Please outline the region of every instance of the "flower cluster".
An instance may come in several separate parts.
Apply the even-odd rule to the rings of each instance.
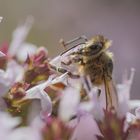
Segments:
[[[61,60],[66,58],[58,56],[53,59],[49,58],[47,49],[44,47],[36,47],[35,45],[25,42],[27,36],[33,22],[32,17],[29,17],[24,24],[17,27],[13,34],[13,40],[9,46],[1,46],[0,51],[0,126],[0,139],[7,140],[140,140],[140,100],[130,100],[130,92],[135,70],[132,67],[130,77],[125,73],[121,84],[114,85],[117,94],[117,98],[112,96],[112,102],[117,102],[117,106],[106,109],[106,102],[105,89],[103,84],[100,88],[92,85],[88,76],[86,80],[82,77],[73,78],[69,73],[73,71],[73,67],[67,69],[67,67],[62,70],[62,74],[58,73],[59,66],[61,65]],[[111,90],[112,95],[115,90]],[[130,113],[135,111],[135,114]]]

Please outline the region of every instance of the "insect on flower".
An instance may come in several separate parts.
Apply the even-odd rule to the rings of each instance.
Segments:
[[[105,38],[105,37],[101,35],[97,35],[90,40],[89,40],[84,36],[79,37],[67,42],[64,42],[62,39],[61,43],[66,50],[60,54],[61,58],[62,56],[61,67],[55,67],[53,64],[51,67],[56,70],[62,73],[69,72],[70,75],[74,77],[75,76],[86,77],[84,78],[89,77],[93,86],[95,86],[99,87],[104,84],[104,88],[106,97],[106,109],[110,109],[111,107],[115,107],[117,104],[117,97],[115,88],[113,84],[112,77],[113,66],[112,53],[106,50],[111,46],[111,41]],[[84,39],[84,43],[81,43],[74,45],[69,49],[68,49],[65,47],[75,42],[81,40],[79,39]],[[66,68],[68,67],[75,67],[75,70],[68,72],[70,71]],[[113,99],[115,96],[115,102]]]

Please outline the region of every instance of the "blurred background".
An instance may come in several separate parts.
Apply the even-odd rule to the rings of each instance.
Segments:
[[[93,36],[97,34],[102,34],[113,41],[113,45],[110,49],[114,54],[114,76],[117,83],[119,83],[126,68],[130,74],[130,68],[133,67],[136,69],[136,72],[131,92],[131,97],[140,99],[140,61],[140,1],[138,0],[14,0],[10,1],[6,0],[0,0],[0,16],[5,17],[0,25],[0,44],[6,42],[9,44],[12,38],[12,32],[20,22],[24,22],[28,15],[32,15],[35,21],[31,30],[27,38],[27,41],[37,45],[38,46],[44,46],[48,49],[50,57],[52,58],[57,55],[63,50],[59,44],[59,39],[64,37],[64,40],[70,40],[76,37],[85,34],[89,39]]]

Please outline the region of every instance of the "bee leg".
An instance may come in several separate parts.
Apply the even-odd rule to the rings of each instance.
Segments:
[[[65,69],[61,67],[57,67],[53,65],[50,65],[51,68],[56,71],[64,74],[64,73],[68,72],[68,75],[72,78],[79,78],[80,76],[79,75],[75,75]]]
[[[76,79],[80,78],[80,76],[75,74],[72,74],[70,71],[68,74],[71,78]]]
[[[74,78],[79,78],[79,75],[72,74],[70,71],[68,74],[70,77],[76,79]],[[61,64],[68,66],[69,65],[73,62],[72,61],[64,62],[62,60]]]
[[[88,80],[87,76],[83,76],[85,75],[81,76],[81,78],[84,88],[85,89],[87,93],[91,91],[91,86],[89,82],[89,78]]]
[[[51,68],[56,71],[62,73],[64,73],[69,72],[67,70],[61,67],[53,66],[55,65],[50,65]]]

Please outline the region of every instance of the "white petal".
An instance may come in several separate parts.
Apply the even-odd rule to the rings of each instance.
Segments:
[[[104,116],[104,114],[103,110],[105,107],[105,94],[106,93],[102,92],[99,98],[98,95],[98,89],[96,88],[92,88],[91,92],[89,93],[92,95],[91,98],[92,96],[91,100],[93,103],[93,108],[92,113],[95,119],[98,120],[102,120]]]
[[[78,105],[80,101],[80,95],[79,90],[71,88],[67,88],[67,89],[63,91],[62,96],[60,103],[59,110],[59,116],[62,120],[67,121],[74,115],[76,114]]]
[[[9,79],[9,82],[10,80],[12,85],[14,82],[18,82],[22,80],[24,75],[24,70],[22,66],[16,63],[16,61],[9,61],[8,64],[6,72],[6,78]]]
[[[85,116],[81,116],[81,117],[78,124],[77,125],[72,136],[71,140],[97,140],[96,135],[100,135],[101,137],[101,134],[97,125],[95,121],[91,115],[83,115]]]
[[[122,117],[126,116],[126,114],[129,110],[129,104],[128,100],[125,100],[125,99],[121,102],[119,102],[117,112],[117,114],[119,118],[124,118]]]
[[[26,99],[39,99],[41,103],[42,112],[47,112],[45,113],[50,114],[52,110],[52,103],[50,98],[46,92],[45,93],[44,88],[50,84],[50,80],[49,80],[45,82],[32,88],[27,91],[26,90],[26,95],[23,99],[23,100]]]
[[[78,110],[81,110],[82,112],[82,110],[87,112],[91,112],[93,109],[93,102],[89,101],[90,102],[81,102],[78,107]]]
[[[16,62],[12,60],[8,62],[6,71],[5,71],[1,69],[0,70],[0,96],[3,96],[15,82],[21,81],[23,79],[24,71],[23,67],[16,63]]]
[[[9,85],[5,82],[7,82],[6,79],[5,73],[6,73],[4,70],[0,69],[0,84],[4,84]]]
[[[130,109],[136,109],[134,108],[140,107],[140,100],[130,100],[129,103]]]
[[[92,92],[93,92],[93,98],[92,96],[93,100],[93,101],[96,107],[97,106],[98,108],[98,105],[95,104],[100,104],[100,107],[103,109],[107,108],[106,107],[106,98],[105,87],[103,84],[100,88],[101,92],[100,96],[98,98],[98,89],[96,88],[94,88]]]
[[[27,59],[28,55],[30,56],[36,53],[37,50],[37,46],[33,45],[35,44],[27,43],[23,43],[22,45],[21,43],[20,50],[19,49],[16,55],[18,59],[19,60],[23,62]]]
[[[20,118],[16,117],[13,117],[7,113],[3,112],[0,111],[0,119],[1,117],[0,122],[0,139],[7,140],[11,140],[6,137],[9,136],[9,135],[13,129],[17,127],[20,123],[21,122]]]
[[[2,100],[4,100],[2,98],[8,91],[10,89],[10,86],[5,84],[4,82],[8,82],[6,80],[0,78],[0,100],[1,100],[1,103],[0,103],[0,109],[2,109],[1,107],[4,105],[3,103],[5,102],[2,103]],[[3,105],[2,105],[3,104]]]
[[[31,127],[37,130],[42,130],[42,129],[44,126],[45,125],[41,118],[38,116],[36,117],[32,120],[32,121],[30,125]]]
[[[124,131],[125,133],[128,129],[131,123],[132,123],[136,120],[136,116],[128,112],[127,111],[126,118],[124,124]]]
[[[23,25],[18,26],[13,33],[13,36],[12,41],[10,45],[9,52],[8,53],[12,56],[14,56],[16,54],[20,47],[23,42],[25,41],[26,37],[28,34],[32,26],[33,21],[33,17],[28,17]]]
[[[130,94],[131,86],[133,81],[135,70],[134,68],[131,68],[131,72],[130,77],[131,78],[127,79],[127,75],[125,75],[123,79],[123,83],[118,85],[117,84],[118,99],[119,101],[118,114],[120,117],[122,116],[126,116],[124,115],[128,112],[129,108],[129,104],[131,108],[131,103],[129,102],[130,98]]]
[[[41,92],[41,103],[42,111],[48,113],[46,114],[50,115],[52,111],[52,103],[50,98],[47,93],[43,90]]]
[[[59,67],[61,66],[61,56],[56,56],[58,57],[53,58],[49,63],[52,65]]]
[[[140,107],[136,108],[135,112],[137,119],[140,119]]]
[[[67,80],[69,76],[68,77],[68,72],[65,73],[60,76],[55,78],[51,81],[51,84],[55,84],[60,82],[65,83],[67,83]]]
[[[10,133],[7,135],[9,135],[7,139],[8,140],[42,140],[41,133],[42,132],[36,131],[37,130],[30,127],[22,127],[17,129],[16,129]]]
[[[98,97],[98,89],[96,88],[92,88],[92,89],[89,93],[90,100],[85,102],[80,103],[78,107],[78,111],[83,112],[81,111],[86,112],[87,112],[93,115],[94,119],[98,120],[102,120],[104,116],[104,112],[103,111],[104,107],[102,101],[102,97]]]
[[[123,83],[121,84],[119,84],[118,83],[117,88],[118,93],[119,101],[122,101],[124,97],[125,98],[129,100],[130,98],[130,94],[131,86],[133,82],[135,71],[135,69],[133,68],[131,68],[131,72],[130,77],[128,80],[126,75],[124,79],[123,78]]]
[[[128,112],[126,116],[126,120],[128,124],[129,123],[133,122],[136,118],[136,116]]]
[[[21,121],[20,118],[16,117],[14,117],[10,116],[10,114],[3,112],[0,111],[0,119],[1,117],[0,121],[1,127],[0,128],[0,132],[3,130],[7,131],[5,130],[11,130],[18,125],[19,125],[20,121]]]
[[[13,60],[12,60],[8,62],[6,71],[4,71],[0,70],[0,80],[1,78],[0,83],[2,83],[8,86],[14,84],[12,83],[17,82],[21,80],[22,80],[24,72],[23,68]]]

